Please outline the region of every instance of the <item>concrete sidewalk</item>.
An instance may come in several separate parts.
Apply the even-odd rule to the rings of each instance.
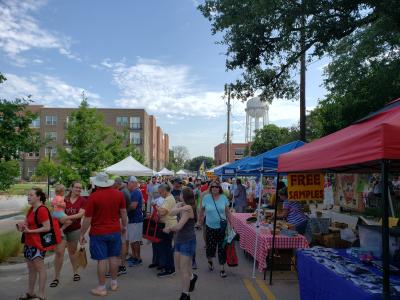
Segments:
[[[251,278],[253,262],[251,258],[247,258],[236,242],[237,253],[239,257],[239,266],[234,268],[226,268],[228,277],[224,279],[219,276],[218,266],[213,272],[208,271],[203,239],[198,231],[197,263],[199,268],[195,272],[199,277],[195,290],[191,295],[191,299],[201,299],[212,300],[216,299],[235,300],[249,299],[256,300],[264,299],[295,300],[299,299],[299,295],[296,274],[292,272],[274,272],[274,286],[269,286],[262,279],[262,274],[257,271],[257,281]],[[147,269],[151,259],[151,245],[145,241],[142,250],[143,265],[128,269],[128,274],[118,278],[120,289],[116,292],[109,292],[107,299],[143,299],[168,300],[179,299],[180,293],[180,278],[178,273],[174,276],[167,278],[157,278],[155,270]],[[98,299],[89,293],[90,289],[97,285],[95,262],[90,260],[87,268],[80,273],[82,278],[80,282],[73,282],[71,267],[66,259],[59,286],[55,288],[46,288],[47,299],[67,300],[92,299]],[[6,274],[0,276],[0,299],[14,299],[26,290],[27,283],[27,275]],[[53,280],[53,270],[49,269],[48,274],[48,284]]]

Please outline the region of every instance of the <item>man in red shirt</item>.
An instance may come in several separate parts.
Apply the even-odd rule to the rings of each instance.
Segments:
[[[107,173],[99,173],[94,178],[93,183],[96,187],[96,191],[90,195],[85,207],[85,217],[82,225],[80,239],[82,245],[86,242],[84,236],[89,228],[91,258],[98,261],[97,270],[99,286],[91,290],[91,293],[98,296],[103,296],[107,295],[106,282],[105,276],[108,262],[111,276],[110,290],[114,291],[118,289],[117,274],[121,249],[121,232],[123,235],[126,231],[127,221],[126,204],[122,193],[112,187],[114,180],[109,180]],[[122,221],[122,229],[120,223],[120,217]]]

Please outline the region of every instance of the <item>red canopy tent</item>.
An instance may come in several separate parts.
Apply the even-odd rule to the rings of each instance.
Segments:
[[[383,293],[384,299],[390,299],[389,264],[389,233],[388,220],[389,216],[388,199],[388,171],[400,172],[400,99],[391,102],[380,110],[362,119],[350,126],[334,133],[309,143],[289,153],[281,155],[278,162],[278,173],[285,172],[336,172],[340,173],[349,172],[369,173],[382,171],[383,197],[382,236],[383,278]]]

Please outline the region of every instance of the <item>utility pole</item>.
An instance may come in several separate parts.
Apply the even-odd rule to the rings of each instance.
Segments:
[[[302,52],[300,59],[300,141],[306,141],[306,97],[305,93],[306,89],[305,83],[306,79],[306,68],[305,33],[305,26],[306,22],[304,12],[304,0],[301,4],[303,8],[303,16],[301,16],[301,24],[300,49]]]
[[[227,133],[226,137],[227,155],[227,162],[230,162],[230,120],[231,108],[230,99],[231,87],[230,85],[226,85],[226,90],[228,94],[227,109]]]

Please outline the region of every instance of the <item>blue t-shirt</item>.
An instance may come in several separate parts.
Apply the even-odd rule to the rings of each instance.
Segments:
[[[143,202],[142,194],[139,188],[136,189],[130,192],[130,197],[131,203],[137,202],[138,204],[135,210],[128,211],[128,217],[129,223],[139,223],[143,222],[142,204]]]
[[[219,215],[221,216],[221,218],[226,220],[225,208],[229,206],[229,202],[226,196],[223,194],[220,195],[218,200],[215,201],[215,205],[214,206],[214,201],[211,195],[212,194],[208,194],[204,196],[203,200],[202,205],[205,210],[206,221],[206,225],[211,228],[215,229],[219,229],[220,227],[220,219]],[[218,208],[218,212],[217,213],[216,207]]]

